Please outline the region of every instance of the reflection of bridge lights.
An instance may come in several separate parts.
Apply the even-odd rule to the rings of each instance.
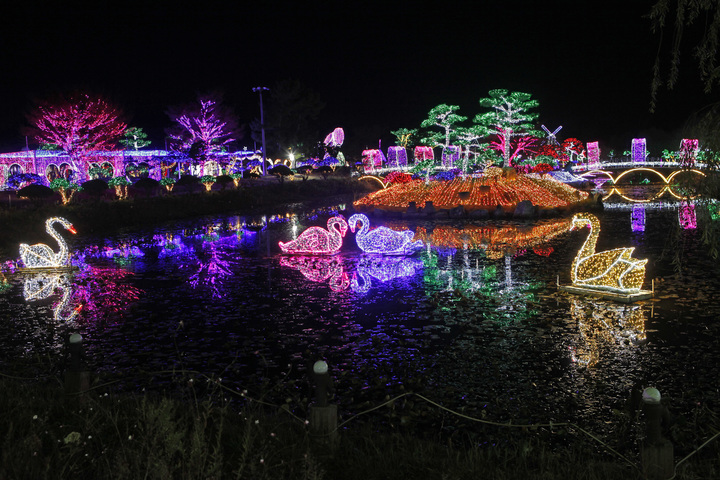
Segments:
[[[645,209],[643,205],[633,205],[633,209],[631,215],[631,228],[633,232],[645,232]]]
[[[679,222],[683,229],[696,229],[697,225],[695,207],[693,204],[689,204],[686,202],[681,202],[680,206],[678,210]]]

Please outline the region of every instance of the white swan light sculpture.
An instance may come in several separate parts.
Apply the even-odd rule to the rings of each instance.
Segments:
[[[571,278],[574,285],[579,286],[614,291],[624,293],[638,293],[643,284],[647,259],[640,260],[631,258],[634,247],[619,248],[600,252],[595,252],[600,226],[599,220],[595,215],[588,213],[575,214],[572,220],[571,230],[586,226],[591,229],[588,237],[572,263],[571,270]]]
[[[286,243],[279,241],[279,246],[284,253],[301,254],[334,254],[338,252],[342,245],[342,238],[346,234],[348,227],[346,220],[340,216],[335,216],[328,219],[327,224],[327,230],[316,226],[310,227],[302,232],[296,239]]]
[[[420,240],[413,242],[414,233],[409,230],[401,231],[397,231],[381,226],[369,231],[369,220],[367,216],[363,214],[354,214],[349,218],[348,222],[350,230],[354,233],[358,222],[362,224],[361,228],[356,234],[356,242],[359,248],[367,253],[378,253],[388,255],[409,255],[414,253],[423,247],[423,242]]]
[[[54,252],[47,244],[38,244],[30,245],[23,243],[19,245],[20,257],[26,268],[55,268],[68,266],[69,262],[69,253],[67,244],[55,229],[54,224],[58,223],[75,235],[76,230],[68,220],[60,217],[52,217],[46,221],[46,230],[48,234],[56,240],[59,246],[58,252]]]

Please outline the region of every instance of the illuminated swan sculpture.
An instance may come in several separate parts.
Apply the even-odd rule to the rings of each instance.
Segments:
[[[279,246],[284,253],[301,254],[334,254],[338,252],[342,245],[342,237],[344,237],[348,229],[348,225],[344,218],[339,216],[328,218],[327,225],[327,230],[316,226],[310,227],[301,233],[296,239],[286,243],[279,242]]]
[[[77,233],[72,224],[66,219],[59,217],[52,217],[46,221],[46,230],[48,234],[56,240],[59,246],[59,250],[56,254],[47,244],[40,244],[30,245],[22,243],[19,248],[21,260],[27,268],[53,268],[69,266],[69,256],[67,243],[65,241],[54,228],[54,224],[58,223],[73,234]]]
[[[420,240],[413,242],[414,233],[410,230],[400,231],[396,231],[383,226],[370,230],[369,229],[370,222],[367,216],[363,214],[354,214],[348,219],[349,228],[354,233],[358,222],[362,224],[361,228],[356,234],[356,242],[359,248],[367,253],[378,253],[388,255],[409,255],[414,253],[423,247],[423,242]]]
[[[634,248],[630,247],[614,249],[601,252],[595,252],[600,226],[599,220],[595,215],[588,213],[575,214],[572,220],[571,230],[587,226],[591,229],[588,237],[572,263],[571,270],[571,277],[573,285],[615,291],[625,293],[636,293],[640,291],[644,280],[647,259],[640,260],[631,258]]]

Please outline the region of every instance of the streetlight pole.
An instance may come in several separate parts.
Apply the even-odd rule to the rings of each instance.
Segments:
[[[266,144],[265,140],[264,119],[264,115],[262,97],[262,91],[269,91],[269,88],[265,87],[255,87],[251,90],[259,94],[261,119],[261,123],[262,147],[263,153],[263,159],[262,170],[264,177],[266,174]]]

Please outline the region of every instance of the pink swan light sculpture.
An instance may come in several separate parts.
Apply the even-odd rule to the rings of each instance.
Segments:
[[[340,216],[335,216],[327,220],[327,230],[316,226],[310,227],[305,230],[294,240],[285,243],[279,241],[279,246],[284,253],[299,254],[322,254],[329,255],[337,253],[340,249],[342,245],[342,238],[346,234],[348,227],[346,220]]]

